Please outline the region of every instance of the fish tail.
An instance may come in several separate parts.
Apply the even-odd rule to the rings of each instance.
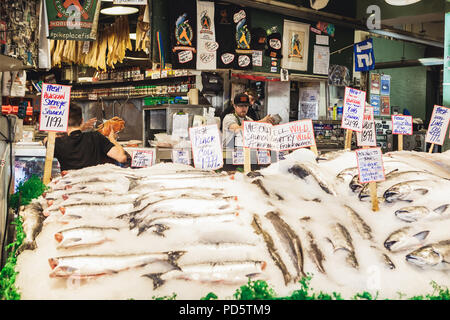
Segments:
[[[441,214],[447,210],[450,205],[450,204],[445,204],[441,206],[440,206],[437,208],[433,210],[435,212],[439,214]]]
[[[172,252],[168,252],[168,262],[178,270],[181,270],[181,268],[179,267],[177,262],[178,260],[186,251],[170,251]]]
[[[18,254],[26,250],[32,250],[36,249],[37,246],[35,241],[33,240],[34,241],[25,242],[18,248],[17,253]]]
[[[143,276],[150,278],[153,282],[153,289],[156,289],[164,284],[166,282],[161,277],[163,273],[150,273],[148,274],[144,274]]]

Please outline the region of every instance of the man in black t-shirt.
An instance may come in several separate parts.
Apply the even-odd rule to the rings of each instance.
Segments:
[[[55,138],[55,144],[54,157],[58,159],[62,171],[82,168],[106,163],[112,159],[122,163],[127,162],[127,157],[125,151],[116,141],[113,129],[108,138],[96,131],[88,132],[81,132],[82,118],[82,109],[77,105],[72,103],[70,107],[67,136],[59,137]]]

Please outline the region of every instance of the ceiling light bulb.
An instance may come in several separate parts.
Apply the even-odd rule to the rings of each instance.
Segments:
[[[101,9],[100,13],[107,15],[125,15],[137,13],[140,10],[137,8],[133,7],[117,6],[113,6],[113,7]]]

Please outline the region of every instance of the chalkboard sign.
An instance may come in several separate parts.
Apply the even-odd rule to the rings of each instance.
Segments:
[[[364,149],[360,149],[356,150],[357,162],[360,183],[365,183],[383,181],[385,180],[385,176],[381,148],[368,148]]]
[[[443,145],[445,138],[446,133],[450,119],[450,109],[442,106],[435,105],[428,129],[426,137],[426,142],[439,145]]]
[[[40,131],[60,132],[66,132],[68,127],[68,123],[70,100],[71,87],[66,85],[48,84],[44,83],[42,86],[41,105],[39,128]]]
[[[214,124],[214,125],[201,126],[189,128],[189,132],[192,148],[194,167],[205,170],[215,170],[223,167],[223,160],[222,145],[218,128],[218,126]]]
[[[366,92],[352,88],[346,87],[345,91],[343,111],[343,116],[341,126],[341,128],[359,132],[361,132],[363,128],[363,123],[365,104],[366,96]]]
[[[153,150],[148,150],[143,149],[141,150],[137,149],[139,150],[133,150],[132,153],[131,157],[132,157],[131,167],[144,168],[149,167],[153,165],[154,155],[154,154]]]
[[[357,142],[358,146],[362,147],[369,146],[377,146],[376,137],[376,132],[374,120],[374,109],[372,106],[366,105],[365,110],[363,124],[363,128],[362,132],[357,132]]]
[[[412,135],[413,133],[413,121],[412,116],[406,115],[392,115],[392,124],[393,128],[392,130],[392,134],[407,135]]]

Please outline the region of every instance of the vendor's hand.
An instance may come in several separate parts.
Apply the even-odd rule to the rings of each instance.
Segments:
[[[85,122],[81,125],[81,129],[82,131],[89,130],[93,129],[94,125],[97,121],[96,117],[92,118]]]
[[[110,130],[110,133],[108,137],[110,141],[116,141],[117,137],[118,139],[118,134],[116,133],[112,130]]]

